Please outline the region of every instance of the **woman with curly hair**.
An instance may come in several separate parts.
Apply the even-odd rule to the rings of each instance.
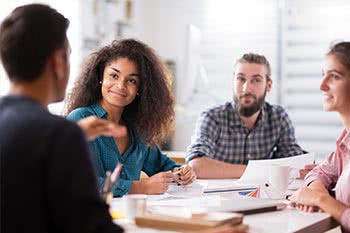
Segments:
[[[124,165],[117,182],[113,190],[114,196],[121,196],[128,193],[137,193],[156,194],[165,192],[168,188],[169,183],[176,181],[180,184],[190,184],[195,177],[193,170],[188,166],[181,167],[161,153],[157,145],[168,136],[174,122],[174,100],[171,92],[170,77],[164,64],[151,48],[139,41],[132,39],[127,39],[118,41],[114,41],[110,44],[91,54],[85,65],[68,98],[66,105],[67,118],[75,122],[92,115],[114,122],[118,131],[113,137],[103,136],[97,138],[91,142],[94,151],[100,188],[104,185],[106,171],[112,171],[118,162]],[[150,178],[140,179],[140,171],[145,172]]]

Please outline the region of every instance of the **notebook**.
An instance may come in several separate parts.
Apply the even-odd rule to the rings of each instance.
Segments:
[[[224,200],[222,201],[220,206],[217,206],[209,207],[209,211],[232,212],[246,214],[252,214],[270,211],[275,211],[284,209],[287,205],[284,200],[280,200],[262,199],[242,196],[240,197],[235,197],[234,199],[230,199]]]
[[[242,223],[243,218],[242,214],[235,213],[215,212],[211,212],[204,215],[197,217],[177,217],[165,215],[157,214],[150,214],[148,213],[144,215],[135,217],[135,221],[136,225],[143,227],[147,227],[161,229],[166,230],[185,231],[202,230],[214,227],[225,224],[236,225]]]

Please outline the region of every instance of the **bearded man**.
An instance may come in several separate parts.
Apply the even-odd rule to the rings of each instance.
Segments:
[[[287,157],[299,155],[305,153],[297,143],[295,136],[294,128],[291,121],[283,107],[276,105],[272,105],[265,101],[266,94],[271,91],[272,84],[270,63],[263,55],[249,53],[243,55],[236,63],[233,76],[234,96],[234,101],[228,102],[222,105],[210,109],[202,113],[197,123],[191,144],[187,149],[186,160],[196,173],[198,178],[238,178],[243,174],[249,159],[269,159]]]

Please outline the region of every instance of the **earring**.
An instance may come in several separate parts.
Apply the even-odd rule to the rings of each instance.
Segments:
[[[139,96],[139,92],[137,92],[136,95]]]
[[[102,84],[102,81],[99,81],[99,84]]]

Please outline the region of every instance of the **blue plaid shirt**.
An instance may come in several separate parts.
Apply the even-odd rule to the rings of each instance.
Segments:
[[[113,188],[114,196],[122,196],[130,191],[132,184],[132,180],[140,180],[140,172],[144,171],[149,177],[157,173],[164,171],[172,170],[176,167],[180,166],[168,158],[165,154],[161,153],[158,147],[149,147],[137,136],[132,128],[125,118],[122,118],[127,122],[129,131],[131,136],[131,144],[124,154],[120,154],[113,137],[101,136],[90,142],[93,152],[96,168],[97,166],[97,173],[100,190],[104,186],[106,171],[113,171],[117,164],[118,163],[122,163],[123,167],[116,184]],[[71,112],[67,117],[69,120],[76,121],[95,114],[98,118],[107,119],[107,113],[98,103],[90,106],[78,108]]]
[[[191,144],[187,150],[186,160],[187,162],[197,157],[206,156],[225,162],[239,164],[247,164],[249,159],[269,159],[293,156],[305,153],[297,143],[292,123],[286,112],[281,106],[271,105],[265,102],[261,112],[253,129],[249,130],[242,122],[235,110],[232,102],[228,102],[223,105],[218,106],[202,113],[197,123],[194,135]]]

